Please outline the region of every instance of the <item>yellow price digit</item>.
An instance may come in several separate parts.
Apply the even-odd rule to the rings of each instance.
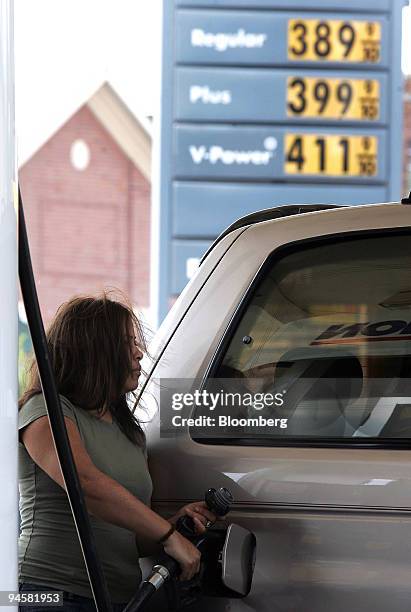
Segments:
[[[306,77],[288,77],[287,82],[287,115],[319,118],[359,120],[377,120],[379,116],[380,88],[379,81],[374,79],[354,79]]]
[[[330,176],[360,176],[371,177],[377,175],[378,162],[377,158],[378,148],[378,139],[374,136],[363,136],[307,133],[303,134],[288,133],[285,137],[285,173],[290,174]]]
[[[290,19],[288,23],[288,59],[292,60],[370,63],[379,63],[381,55],[381,23],[370,21],[353,21],[305,19]]]

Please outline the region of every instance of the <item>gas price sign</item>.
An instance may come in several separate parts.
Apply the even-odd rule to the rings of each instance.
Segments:
[[[159,319],[164,316],[174,296],[180,292],[195,268],[194,264],[212,241],[227,225],[241,216],[263,208],[290,203],[333,203],[352,204],[395,200],[400,196],[401,172],[401,18],[405,0],[190,0],[164,0],[162,121],[160,155],[158,161],[161,187],[158,200],[154,202],[157,223],[159,268],[154,275]]]
[[[285,138],[285,173],[324,176],[373,177],[377,174],[378,154],[377,138],[373,136],[356,136],[321,134],[287,134]]]
[[[378,120],[380,116],[380,87],[378,79],[331,78],[324,76],[315,78],[311,77],[290,76],[287,80],[287,115],[294,118],[298,117],[355,120]]]
[[[316,61],[326,61],[365,63],[363,62],[378,63],[381,56],[381,23],[377,21],[328,19],[290,19],[288,23],[288,56],[289,60]]]

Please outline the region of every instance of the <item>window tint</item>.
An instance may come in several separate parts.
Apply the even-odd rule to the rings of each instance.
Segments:
[[[411,235],[402,233],[311,244],[279,257],[273,254],[245,306],[216,362],[212,376],[206,383],[206,389],[227,393],[232,401],[221,400],[214,413],[228,417],[217,427],[196,427],[192,433],[197,438],[216,437],[267,440],[285,438],[306,440],[384,438],[411,438]],[[206,414],[206,408],[198,406],[195,415]]]

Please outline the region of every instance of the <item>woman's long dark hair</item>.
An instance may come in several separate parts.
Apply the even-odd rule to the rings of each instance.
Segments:
[[[131,306],[122,295],[122,301],[109,298],[110,292],[105,291],[101,296],[79,296],[71,299],[60,306],[46,333],[49,351],[58,391],[75,405],[89,411],[96,411],[101,414],[108,408],[126,436],[135,444],[144,445],[145,435],[137,419],[129,408],[124,390],[126,381],[132,370],[132,362],[129,335],[130,323],[132,325],[137,342],[143,353],[146,353],[146,344],[142,327]],[[19,408],[35,395],[42,393],[41,385],[36,361],[34,357],[29,367],[26,388],[19,401]]]

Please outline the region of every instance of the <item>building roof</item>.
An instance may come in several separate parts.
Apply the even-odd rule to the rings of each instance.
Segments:
[[[57,121],[48,126],[48,130],[42,132],[42,140],[32,141],[30,149],[25,149],[22,154],[21,149],[18,160],[19,166],[23,165],[62,127],[69,117],[76,113],[85,104],[111,136],[123,152],[138,168],[146,179],[150,181],[151,171],[151,130],[152,126],[150,118],[138,116],[129,109],[110,83],[104,81],[90,97],[72,109],[68,115],[56,125]]]
[[[88,101],[87,105],[94,115],[110,134],[115,141],[125,154],[131,159],[148,181],[151,181],[151,121],[147,118],[137,118],[129,109],[114,90],[109,83],[104,83]]]

